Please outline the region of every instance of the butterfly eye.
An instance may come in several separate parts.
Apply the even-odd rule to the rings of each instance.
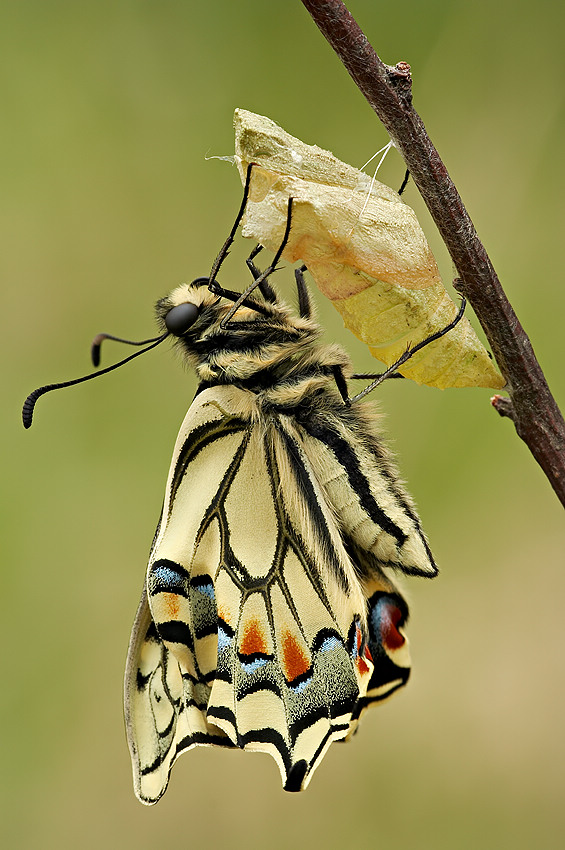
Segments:
[[[182,336],[195,322],[199,314],[199,309],[194,303],[186,302],[171,308],[165,317],[165,324],[169,332],[176,336]]]

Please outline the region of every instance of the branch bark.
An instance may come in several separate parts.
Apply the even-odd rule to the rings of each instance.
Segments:
[[[511,418],[519,435],[543,470],[560,501],[565,507],[565,422],[550,391],[529,339],[506,296],[486,251],[479,238],[457,190],[427,133],[422,120],[413,107],[410,66],[402,61],[393,67],[385,65],[378,56],[357,23],[341,0],[301,0],[315,23],[338,55],[348,72],[381,121],[400,152],[435,222],[456,267],[460,279],[457,288],[470,302],[484,330],[497,362],[507,382],[508,403],[492,405],[504,416]]]

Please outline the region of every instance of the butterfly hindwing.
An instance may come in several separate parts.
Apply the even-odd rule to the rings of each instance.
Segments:
[[[365,561],[371,557],[380,568],[388,568],[429,577],[437,574],[437,569],[410,498],[399,484],[397,472],[386,450],[374,435],[376,430],[373,416],[358,407],[353,418],[348,407],[343,406],[341,410],[305,417],[285,418],[284,425],[288,440],[296,445],[300,465],[308,465],[317,481],[324,500],[331,505],[338,520],[339,534],[362,554]]]

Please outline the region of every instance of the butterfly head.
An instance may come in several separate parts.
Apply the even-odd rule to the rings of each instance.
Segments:
[[[163,332],[175,339],[183,354],[195,369],[201,381],[229,383],[239,380],[250,380],[252,375],[283,361],[288,363],[289,356],[310,348],[320,334],[319,326],[310,317],[297,317],[287,305],[278,300],[248,298],[233,311],[238,294],[223,290],[221,295],[209,290],[208,278],[198,278],[190,283],[179,286],[156,304],[157,318]]]
[[[142,348],[117,363],[93,373],[73,380],[44,386],[33,391],[24,402],[22,413],[24,427],[30,428],[36,402],[43,395],[53,390],[75,385],[112,371],[158,345],[170,336],[174,337],[203,380],[233,372],[230,380],[245,373],[259,369],[263,364],[261,357],[246,358],[246,353],[258,343],[277,347],[285,355],[284,343],[295,345],[298,339],[312,341],[320,334],[317,325],[308,318],[293,318],[290,309],[276,299],[260,302],[250,298],[245,300],[234,313],[233,307],[238,295],[224,290],[228,298],[210,290],[208,277],[201,277],[178,287],[156,304],[156,311],[161,333],[158,337],[138,342],[103,333],[96,335],[90,352],[94,366],[99,367],[101,343],[108,339]],[[270,360],[270,352],[262,353]],[[228,360],[232,367],[226,370]]]
[[[181,284],[167,296],[159,300],[156,305],[157,319],[163,331],[179,338],[198,335],[206,328],[217,321],[216,312],[217,303],[220,299],[208,289],[208,278],[197,278],[189,284]]]
[[[186,340],[187,344],[207,333],[224,331],[226,335],[233,330],[233,325],[242,322],[254,321],[275,312],[271,305],[257,304],[258,310],[246,305],[239,307],[230,325],[225,328],[220,326],[232,308],[231,302],[211,291],[208,286],[208,278],[198,278],[188,284],[182,284],[156,304],[157,319],[163,330],[180,339]]]

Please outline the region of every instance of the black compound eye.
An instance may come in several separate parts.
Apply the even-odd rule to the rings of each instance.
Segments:
[[[182,336],[195,322],[199,314],[199,309],[194,303],[186,302],[171,308],[165,317],[165,324],[168,331],[175,336]]]

